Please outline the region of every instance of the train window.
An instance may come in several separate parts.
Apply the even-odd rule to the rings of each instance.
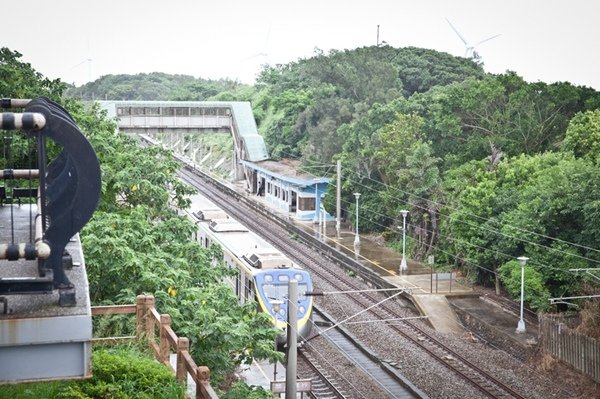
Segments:
[[[265,296],[269,299],[278,299],[280,300],[287,297],[288,293],[288,286],[285,284],[266,284],[262,286]],[[299,300],[306,300],[306,293],[308,290],[308,284],[298,284],[298,294]]]
[[[191,108],[190,109],[190,115],[198,116],[203,114],[203,108],[199,107],[193,107]]]
[[[131,114],[134,115],[143,115],[144,113],[144,108],[142,107],[132,107],[131,110]]]
[[[128,107],[118,107],[117,110],[117,115],[121,116],[122,115],[130,115],[130,108]]]
[[[165,116],[173,116],[174,114],[174,108],[170,107],[163,107],[161,110],[161,114]]]
[[[189,108],[187,107],[174,107],[173,109],[175,113],[176,116],[188,116],[189,114]]]
[[[159,107],[145,107],[144,110],[145,115],[159,115],[160,109]]]
[[[279,275],[278,278],[279,281],[285,282],[289,281],[289,276],[287,275],[281,274],[283,275]]]
[[[246,295],[246,299],[250,299],[253,298],[253,282],[250,280],[248,280],[247,291]]]
[[[288,285],[281,284],[277,285],[271,284],[266,284],[263,286],[263,290],[265,295],[268,299],[278,299],[278,300],[282,299],[287,296],[288,291],[287,286]]]

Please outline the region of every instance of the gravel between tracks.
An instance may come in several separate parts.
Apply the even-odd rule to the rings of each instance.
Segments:
[[[481,342],[474,342],[466,335],[444,334],[433,331],[423,323],[423,328],[429,330],[433,336],[472,362],[528,398],[573,399],[571,398],[591,399],[599,397],[600,391],[597,384],[590,383],[590,379],[559,365],[552,361],[546,362],[551,366],[549,372],[537,364],[524,363],[502,351],[488,346]],[[346,324],[346,328],[381,358],[395,364],[399,371],[415,385],[431,398],[455,399],[482,398],[482,394],[459,376],[434,360],[426,353],[381,323],[369,324]],[[361,398],[376,398],[374,389],[370,389],[364,382],[365,376],[359,368],[352,365],[346,360],[338,357],[344,356],[324,348],[323,355],[332,359],[337,368],[343,369],[345,378],[355,384],[362,384],[366,388],[353,391],[350,397]],[[363,310],[342,295],[316,298],[315,302],[339,321]],[[409,305],[398,300],[393,300],[399,314],[408,317],[417,315]],[[317,276],[313,276],[315,289],[324,291],[335,290]],[[282,237],[289,235],[285,230],[277,226],[272,226],[272,232]],[[335,264],[323,259],[319,267],[328,268],[338,268]],[[371,318],[366,314],[362,314],[352,321],[365,321]],[[356,281],[354,277],[344,277]],[[369,288],[365,283],[363,288]]]
[[[364,372],[339,352],[339,350],[327,340],[322,338],[317,338],[306,343],[310,348],[317,362],[323,366],[334,370],[340,378],[335,378],[339,381],[344,381],[343,391],[350,398],[381,399],[386,399],[390,397],[378,386],[374,384]],[[302,375],[299,369],[299,375]]]
[[[463,380],[457,375],[442,365],[432,360],[430,356],[396,333],[379,323],[369,324],[347,324],[346,327],[361,341],[383,359],[394,363],[398,370],[431,398],[463,399],[470,398],[477,399],[482,397],[482,393]],[[536,369],[532,366],[522,362],[503,351],[488,346],[481,342],[473,342],[468,335],[444,334],[434,331],[423,322],[423,327],[429,331],[439,340],[477,365],[507,384],[526,397],[535,399],[556,398],[595,398],[593,393],[586,393],[583,386],[577,382],[552,380],[552,375]],[[337,319],[342,320],[362,310],[341,295],[317,298],[316,303]],[[392,300],[397,311],[406,317],[415,316],[414,309],[402,300]],[[316,277],[314,283],[317,289],[325,291],[334,289]],[[364,313],[351,321],[366,321],[373,318]],[[355,281],[357,278],[347,277]],[[369,396],[353,396],[359,398]]]

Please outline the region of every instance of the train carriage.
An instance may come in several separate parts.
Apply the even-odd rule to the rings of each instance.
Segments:
[[[236,275],[226,279],[241,302],[252,300],[256,301],[258,311],[269,314],[274,325],[283,331],[278,338],[278,345],[284,345],[286,337],[285,332],[289,307],[287,302],[288,284],[291,279],[298,281],[297,330],[299,340],[308,335],[311,328],[312,306],[312,296],[307,296],[306,292],[312,291],[312,283],[310,274],[296,265],[283,254],[263,239],[229,216],[200,194],[192,195],[192,205],[187,215],[198,225],[196,239],[204,248],[217,243],[222,249],[225,263],[239,271]]]

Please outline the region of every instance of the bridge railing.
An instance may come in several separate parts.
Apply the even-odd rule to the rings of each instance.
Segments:
[[[177,336],[171,327],[171,317],[167,314],[159,314],[155,307],[155,298],[150,295],[139,295],[136,299],[136,304],[124,305],[98,306],[92,307],[92,316],[119,314],[136,314],[136,336],[114,337],[93,338],[92,344],[113,344],[137,340],[146,340],[156,360],[168,367],[175,375],[177,380],[187,387],[188,374],[195,385],[195,399],[219,399],[210,383],[210,369],[205,366],[197,366],[189,353],[189,342],[188,338]],[[176,367],[172,366],[170,362],[171,353],[176,353]]]

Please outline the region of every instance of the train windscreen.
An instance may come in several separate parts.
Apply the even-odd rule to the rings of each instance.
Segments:
[[[288,294],[288,288],[287,284],[264,284],[263,289],[265,297],[272,300],[272,299],[283,300]],[[305,295],[308,290],[308,284],[298,284],[298,297],[301,301],[306,299],[306,295]]]

